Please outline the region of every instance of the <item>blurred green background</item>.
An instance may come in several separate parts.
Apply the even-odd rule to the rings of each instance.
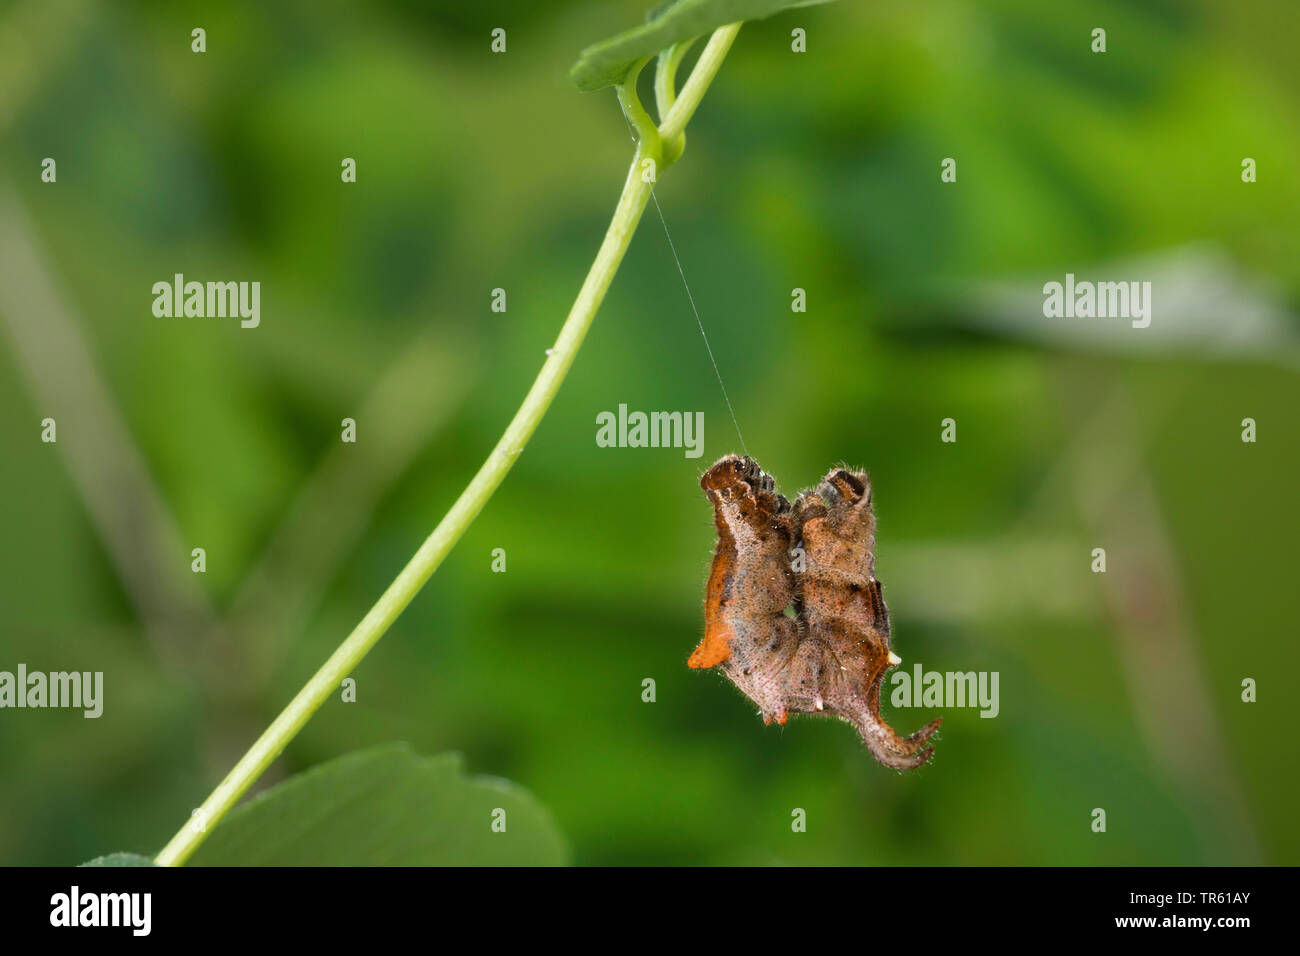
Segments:
[[[697,475],[739,445],[657,217],[650,209],[560,396],[502,488],[418,598],[356,673],[358,703],[327,703],[261,785],[360,747],[403,739],[422,754],[462,751],[469,772],[509,778],[533,791],[583,864],[1294,864],[1300,862],[1293,710],[1296,668],[1300,326],[1300,73],[1292,2],[887,1],[798,9],[745,27],[657,192],[750,450],[791,496],[840,461],[871,471],[879,519],[878,563],[901,657],[934,670],[1000,672],[1000,716],[948,709],[932,763],[903,776],[875,764],[848,725],[810,718],[768,728],[720,675],[688,671],[715,533]],[[594,255],[626,170],[632,143],[612,92],[578,94],[566,74],[580,47],[641,20],[641,3],[15,2],[0,5],[0,443],[3,447],[0,668],[104,670],[105,712],[0,711],[0,862],[68,865],[113,850],[156,851],[365,612],[476,471],[531,383]],[[1064,277],[1154,280],[1153,324],[1042,318],[1040,287]],[[174,275],[262,282],[262,326],[152,316],[152,284]],[[618,408],[705,412],[704,458],[673,449],[598,449],[594,417]],[[884,706],[903,734],[937,714]],[[342,418],[358,419],[358,444],[339,445]],[[58,419],[58,445],[38,441],[45,416]],[[340,183],[342,157],[357,158],[358,183]],[[508,53],[489,52],[491,28],[507,29]],[[189,573],[192,547],[206,548],[207,574]],[[958,182],[940,183],[942,158],[957,158]],[[958,443],[940,443],[940,420],[956,419]],[[1089,571],[1094,547],[1107,548],[1107,574]],[[45,156],[58,160],[57,184],[39,181]],[[206,28],[208,53],[189,51],[194,26]],[[1258,161],[1258,183],[1241,182],[1242,157]],[[1089,51],[1096,26],[1108,29],[1108,53]],[[806,29],[808,53],[790,52],[793,27]],[[1258,421],[1258,443],[1240,441],[1244,417]],[[807,289],[808,312],[790,311],[793,288]],[[491,573],[492,549],[506,549],[508,572]],[[1258,680],[1258,703],[1240,701],[1246,677]],[[807,810],[807,833],[790,831],[793,808]],[[508,290],[505,314],[488,308],[496,287]],[[1090,830],[1095,807],[1107,810],[1107,833]]]

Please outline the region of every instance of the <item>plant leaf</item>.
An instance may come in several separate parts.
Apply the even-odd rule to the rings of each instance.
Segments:
[[[138,854],[126,852],[115,852],[94,859],[80,865],[82,867],[151,867],[155,865],[151,858]]]
[[[1291,369],[1300,368],[1300,339],[1295,330],[1300,324],[1278,289],[1244,269],[1221,247],[1195,243],[1117,261],[1079,267],[1078,281],[1145,279],[1158,296],[1155,306],[1148,300],[1150,326],[1135,330],[1127,318],[1044,318],[1043,278],[1062,283],[1064,274],[1036,276],[1032,281],[1010,280],[979,283],[953,292],[951,315],[1001,335],[1038,341],[1062,350],[1143,354],[1155,357],[1185,355],[1264,362]]]
[[[573,81],[582,91],[598,90],[621,82],[636,61],[655,54],[679,42],[701,36],[721,26],[740,21],[763,19],[788,8],[816,5],[831,0],[677,0],[677,2],[660,6],[651,11],[646,23],[585,48],[569,73]]]
[[[525,789],[503,779],[465,775],[461,754],[420,757],[404,744],[391,744],[345,755],[291,778],[235,809],[210,835],[191,860],[194,865],[219,866],[444,865],[562,865],[567,862],[568,848],[549,815]],[[505,832],[493,832],[493,812],[505,810]]]

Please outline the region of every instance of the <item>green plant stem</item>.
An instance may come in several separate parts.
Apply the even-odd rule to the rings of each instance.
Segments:
[[[644,155],[655,160],[656,169],[662,158],[661,142],[656,125],[641,103],[636,91],[636,81],[641,71],[651,58],[647,57],[636,62],[631,69],[627,80],[616,88],[619,101],[625,116],[634,126],[639,150],[648,146],[652,152]],[[653,186],[653,176],[647,185]]]
[[[696,40],[692,39],[678,43],[669,49],[660,53],[658,58],[654,86],[657,114],[661,119],[666,117],[676,99],[675,79],[677,70],[683,57]],[[683,130],[674,140],[663,140],[663,158],[665,168],[677,160],[685,149],[685,134]]]
[[[618,89],[621,104],[638,130],[639,140],[616,210],[595,259],[555,343],[534,384],[491,454],[446,515],[364,618],[265,731],[155,859],[158,865],[182,865],[203,841],[207,833],[239,799],[384,634],[442,562],[513,466],[554,398],[619,267],[650,196],[654,183],[644,176],[643,160],[651,159],[657,167],[662,158],[660,136],[635,95],[638,66]]]
[[[711,36],[705,48],[701,53],[688,79],[673,102],[666,116],[660,117],[659,134],[665,144],[676,144],[679,140],[726,56],[741,27],[739,22],[718,28]]]

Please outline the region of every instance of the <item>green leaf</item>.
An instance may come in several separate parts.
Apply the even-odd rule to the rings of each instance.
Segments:
[[[1148,327],[1132,328],[1133,318],[1044,318],[1044,276],[1029,280],[1002,280],[955,287],[948,292],[950,322],[975,325],[1007,337],[1034,340],[1058,349],[1097,353],[1141,354],[1152,357],[1193,356],[1271,363],[1290,370],[1300,366],[1300,337],[1294,312],[1277,290],[1240,267],[1230,255],[1212,246],[1190,244],[1155,252],[1086,266],[1078,281],[1093,282],[1099,274],[1127,283],[1140,276],[1159,292],[1159,303],[1152,316],[1149,290],[1146,298]],[[1045,275],[1048,280],[1064,283],[1065,274]]]
[[[80,865],[84,867],[151,867],[155,864],[152,859],[143,855],[125,852],[117,852],[96,858]]]
[[[348,754],[293,777],[235,809],[212,832],[191,860],[193,865],[220,866],[449,865],[564,865],[568,848],[549,815],[525,789],[499,778],[466,776],[460,754],[420,757],[404,744],[393,744]],[[493,831],[494,810],[504,810],[505,832]]]
[[[678,0],[678,2],[661,6],[652,11],[646,23],[583,49],[570,74],[573,81],[582,91],[598,90],[621,82],[633,64],[643,58],[654,55],[679,42],[701,36],[727,24],[765,18],[788,8],[816,5],[829,0],[699,0]]]

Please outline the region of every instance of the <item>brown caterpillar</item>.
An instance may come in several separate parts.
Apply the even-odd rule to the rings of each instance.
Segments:
[[[900,737],[879,715],[879,692],[887,669],[901,662],[891,651],[889,615],[874,571],[875,523],[867,474],[839,468],[830,471],[816,489],[802,493],[793,506],[775,490],[775,481],[751,458],[729,455],[714,463],[700,482],[714,508],[718,542],[706,590],[704,638],[687,661],[691,668],[721,667],[723,673],[759,707],[765,723],[785,723],[790,713],[835,715],[854,726],[878,762],[900,770],[922,765],[933,751],[926,743],[942,721],[937,719],[909,737]],[[791,551],[802,547],[802,560],[792,560]]]

